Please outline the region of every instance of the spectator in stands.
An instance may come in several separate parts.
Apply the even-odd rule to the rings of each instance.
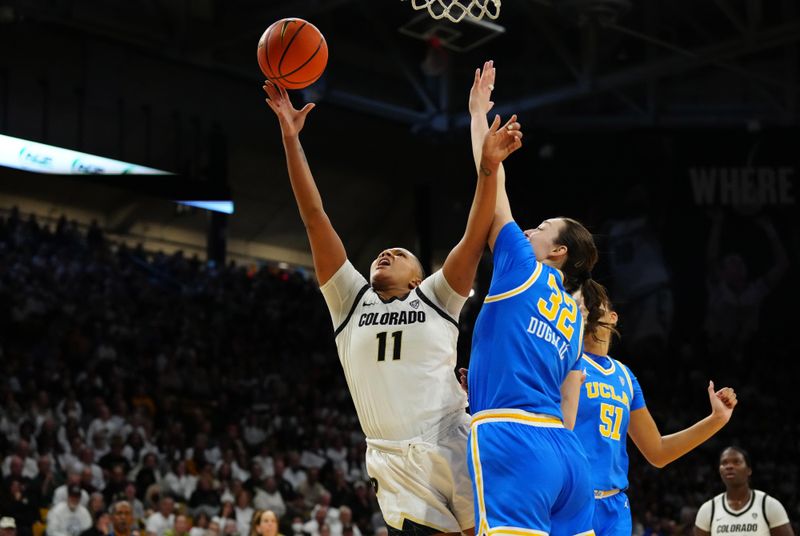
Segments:
[[[264,479],[263,488],[257,488],[253,501],[253,506],[258,510],[269,510],[273,512],[281,519],[286,511],[286,506],[283,498],[277,487],[276,481],[274,477],[268,477]]]
[[[0,518],[0,536],[17,536],[17,531],[15,519],[13,517],[5,516]]]
[[[67,482],[55,489],[53,496],[52,503],[55,505],[67,501],[69,487],[81,486],[81,472],[75,469],[70,469],[67,474]],[[80,501],[83,506],[88,506],[90,496],[85,489],[81,489],[81,497]]]
[[[117,501],[112,507],[111,513],[112,515],[112,525],[113,529],[112,536],[139,536],[139,531],[134,524],[132,510],[129,503],[125,501]]]
[[[308,508],[311,508],[320,501],[320,499],[327,491],[318,480],[319,474],[319,469],[312,467],[307,470],[306,479],[297,486],[297,491],[303,495]]]
[[[81,533],[80,536],[109,536],[112,527],[111,520],[111,516],[108,512],[100,511],[95,514],[93,526]]]
[[[146,532],[147,536],[164,536],[167,529],[173,527],[175,521],[174,506],[174,500],[168,496],[163,496],[159,502],[159,509],[148,517],[146,521]],[[131,506],[132,515],[133,510]]]
[[[256,510],[253,516],[249,531],[246,533],[242,533],[242,536],[266,536],[279,536],[279,527],[278,518],[274,512],[270,510]]]
[[[164,532],[165,536],[189,536],[191,527],[191,523],[188,517],[184,514],[178,514],[175,518],[174,526],[169,528]]]
[[[189,532],[189,536],[206,536],[206,533],[209,527],[210,517],[204,512],[202,512],[196,516],[193,521],[192,526]]]
[[[28,488],[32,497],[34,498],[34,503],[37,508],[47,508],[53,503],[53,495],[58,483],[58,479],[53,469],[53,464],[51,458],[47,456],[40,456],[38,460],[38,473],[36,477],[30,481]]]
[[[173,464],[172,470],[165,475],[162,483],[162,487],[166,493],[173,495],[182,501],[186,501],[193,497],[198,481],[197,477],[187,472],[187,463],[183,460],[175,460]],[[219,502],[212,502],[211,504],[215,505]]]
[[[89,529],[93,524],[92,518],[87,508],[80,504],[82,490],[77,486],[69,486],[67,501],[56,505],[48,511],[47,520],[47,532],[48,536],[78,536],[83,532]]]

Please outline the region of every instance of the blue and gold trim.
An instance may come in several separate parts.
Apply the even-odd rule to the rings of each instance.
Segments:
[[[598,363],[591,358],[587,353],[582,353],[582,358],[591,365],[603,374],[608,375],[612,374],[616,369],[616,360],[609,358],[611,364],[607,369],[603,367]]]
[[[543,264],[541,262],[537,262],[533,273],[530,278],[521,285],[511,290],[495,295],[490,295],[485,298],[484,303],[491,303],[513,297],[523,292],[529,288],[535,283],[542,271]]]

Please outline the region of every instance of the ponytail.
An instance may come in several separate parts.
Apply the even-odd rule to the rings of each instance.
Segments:
[[[610,310],[611,304],[605,287],[592,279],[592,271],[598,260],[599,255],[591,233],[581,223],[574,219],[562,217],[561,219],[565,224],[555,242],[567,247],[567,256],[561,270],[564,275],[564,285],[566,290],[572,294],[579,292],[582,294],[584,306],[588,312],[585,322],[584,332],[593,336],[598,341],[596,333],[599,327],[606,327],[619,336],[614,327],[599,320],[604,314],[603,308]]]

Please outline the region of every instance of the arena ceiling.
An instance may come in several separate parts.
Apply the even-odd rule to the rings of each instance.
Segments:
[[[800,50],[800,7],[795,0],[649,0],[505,0],[499,18],[490,25],[436,23],[401,0],[0,0],[2,132],[28,132],[31,139],[72,142],[53,125],[53,102],[40,101],[41,129],[14,119],[15,111],[31,104],[31,93],[14,85],[28,77],[54,99],[65,76],[71,85],[83,84],[106,97],[113,82],[114,98],[143,101],[155,110],[166,91],[153,80],[124,78],[134,55],[158,66],[160,80],[176,76],[171,114],[183,133],[181,153],[189,160],[208,158],[191,148],[186,138],[218,121],[228,137],[228,179],[239,208],[229,227],[232,239],[301,251],[307,247],[282,172],[282,155],[275,137],[263,143],[265,118],[241,104],[259,90],[255,53],[257,39],[269,23],[288,15],[309,19],[324,32],[331,56],[325,77],[302,95],[321,104],[317,117],[327,134],[307,139],[320,166],[318,175],[330,209],[362,259],[369,257],[384,239],[412,243],[426,224],[440,229],[432,246],[434,251],[451,242],[467,206],[469,188],[452,187],[462,201],[448,203],[430,223],[420,224],[419,199],[430,198],[435,205],[437,184],[378,179],[384,176],[420,173],[447,174],[451,167],[439,155],[456,143],[465,143],[466,93],[473,70],[486,59],[495,59],[498,68],[497,111],[517,114],[538,128],[566,130],[767,125],[798,125],[798,54]],[[183,225],[200,230],[206,225],[202,216],[177,221],[174,213],[151,206],[130,210],[128,201],[97,194],[85,202],[128,230],[148,216],[165,225]],[[104,150],[110,136],[99,129],[78,144],[111,157],[125,156],[139,163],[155,165],[166,159],[151,150],[131,150],[132,141]],[[59,118],[58,126],[74,120],[85,129],[101,114],[99,97],[77,112],[86,118]],[[5,191],[63,202],[63,192],[26,191],[17,181]],[[59,65],[75,63],[67,75],[53,72]],[[392,153],[391,159],[377,157],[383,151]],[[109,62],[119,52],[127,59]],[[331,137],[331,128],[346,132]]]

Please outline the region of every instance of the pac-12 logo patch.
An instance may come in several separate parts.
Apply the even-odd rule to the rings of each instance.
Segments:
[[[420,302],[417,298],[409,303],[410,306],[415,309],[418,309]]]

